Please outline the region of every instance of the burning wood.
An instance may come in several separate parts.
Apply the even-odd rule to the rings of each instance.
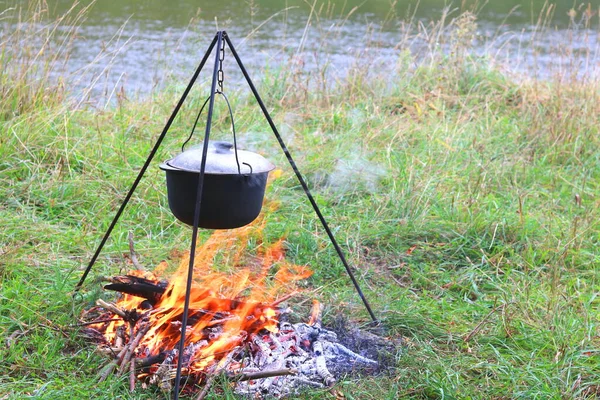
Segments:
[[[185,328],[181,326],[184,294],[184,275],[179,270],[168,283],[146,272],[134,271],[128,275],[111,278],[106,288],[122,292],[121,298],[115,304],[99,300],[95,309],[86,311],[86,317],[93,316],[92,323],[84,321],[86,334],[98,343],[101,351],[113,359],[100,373],[100,380],[106,379],[112,373],[129,374],[130,390],[134,390],[136,381],[157,385],[164,391],[172,391],[178,357],[182,357],[183,373],[189,390],[205,385],[198,398],[204,398],[216,374],[226,375],[240,394],[281,397],[292,394],[305,387],[329,387],[336,383],[336,379],[329,365],[344,363],[349,371],[357,366],[374,369],[377,362],[354,353],[338,343],[336,334],[320,327],[321,304],[315,302],[309,323],[290,324],[279,320],[284,312],[280,305],[297,291],[294,283],[309,276],[311,272],[305,267],[291,265],[283,259],[282,242],[278,243],[263,254],[262,267],[258,273],[245,268],[232,275],[212,271],[207,265],[210,257],[198,257],[204,264],[196,265],[195,282],[192,288],[188,324]],[[180,355],[177,350],[182,328],[186,330],[185,350]],[[203,250],[210,253],[210,239]],[[276,264],[277,272],[273,274],[269,270]],[[180,264],[186,268],[188,262],[185,258]]]

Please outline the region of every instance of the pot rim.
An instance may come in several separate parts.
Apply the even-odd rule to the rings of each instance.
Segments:
[[[223,172],[209,172],[205,171],[205,175],[235,176],[244,175],[242,176],[256,175],[269,172],[275,169],[275,165],[269,162],[269,165],[267,169],[263,169],[258,172],[243,172],[239,173]],[[183,172],[196,174],[200,174],[200,171],[187,169],[173,166],[168,163],[174,158],[170,158],[172,159],[167,160],[159,165],[159,169],[166,171],[179,172]]]

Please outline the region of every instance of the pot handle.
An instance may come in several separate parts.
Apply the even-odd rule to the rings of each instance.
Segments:
[[[196,127],[198,123],[200,117],[206,105],[210,99],[210,95],[205,101],[202,106],[196,118],[190,134],[181,147],[182,154],[185,150],[185,146],[191,139],[194,133]]]
[[[221,91],[217,90],[214,94],[220,94],[224,98],[227,105],[230,116],[231,122],[231,126],[233,135],[235,156],[238,172],[238,174],[241,174],[241,170],[237,150],[237,143],[235,125],[234,118],[231,106],[229,101],[226,95]],[[190,141],[194,133],[200,117],[206,105],[210,99],[210,95],[205,101],[202,106],[196,118],[190,134],[182,145],[181,150],[184,153],[186,144]]]

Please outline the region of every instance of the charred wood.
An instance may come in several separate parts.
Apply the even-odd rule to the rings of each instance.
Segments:
[[[130,275],[113,277],[110,284],[104,286],[105,289],[123,293],[146,299],[153,304],[156,304],[166,290],[168,283],[164,281],[157,282],[143,278]]]
[[[216,365],[212,372],[205,381],[205,384],[203,389],[200,393],[195,400],[203,400],[206,396],[211,388],[215,378],[219,372],[228,367],[231,362],[239,350],[237,348],[232,350],[229,354]]]
[[[121,317],[124,321],[129,322],[135,322],[139,319],[139,315],[136,310],[127,311],[120,308],[114,304],[105,301],[99,298],[96,302],[97,305]]]
[[[121,347],[115,347],[106,346],[102,347],[98,347],[97,350],[99,353],[109,357],[114,358],[118,355],[123,348]]]
[[[172,390],[172,385],[170,375],[170,371],[174,366],[174,360],[178,353],[178,349],[173,349],[168,352],[164,360],[160,365],[154,375],[151,377],[150,382],[152,384],[156,384],[164,391],[168,392]]]
[[[94,321],[86,322],[79,323],[78,326],[86,326],[100,324],[110,322],[121,321],[121,319],[115,318],[102,318],[104,319],[99,319]]]
[[[166,359],[170,352],[164,351],[156,355],[149,356],[144,358],[135,358],[135,366],[137,369],[141,369],[149,367],[155,364],[157,364],[161,363]]]
[[[135,336],[130,338],[130,341],[126,347],[126,351],[123,359],[121,363],[119,372],[122,373],[131,360],[139,343],[151,327],[149,323],[145,322],[146,323],[142,323]]]
[[[325,382],[326,386],[330,387],[334,385],[336,381],[332,374],[327,368],[325,358],[323,351],[323,344],[319,341],[315,341],[313,344],[313,350],[316,357],[315,360],[315,365],[317,373],[321,378]]]
[[[103,345],[109,345],[109,344],[107,340],[102,333],[97,330],[93,328],[84,328],[79,332],[86,338],[96,343]]]
[[[135,363],[136,359],[134,358],[133,358],[130,363],[130,369],[129,380],[130,392],[133,392],[135,389],[136,374]]]
[[[118,326],[116,330],[115,344],[115,348],[122,348],[125,342],[125,326]]]
[[[200,341],[193,343],[188,346],[184,348],[184,351],[182,357],[182,364],[185,366],[189,366],[190,363],[193,362],[195,353],[200,349],[209,345],[208,341],[204,340],[200,340]]]
[[[290,375],[294,375],[298,374],[298,370],[291,368],[282,368],[284,369],[270,370],[261,371],[253,372],[246,372],[238,374],[232,374],[228,375],[229,379],[235,382],[248,381],[280,376]]]

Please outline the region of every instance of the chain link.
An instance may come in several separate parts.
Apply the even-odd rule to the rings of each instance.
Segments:
[[[223,62],[225,55],[225,43],[224,39],[221,43],[221,46],[219,50],[219,67],[218,71],[217,80],[218,87],[217,92],[223,93],[223,83],[224,77],[223,66]]]

